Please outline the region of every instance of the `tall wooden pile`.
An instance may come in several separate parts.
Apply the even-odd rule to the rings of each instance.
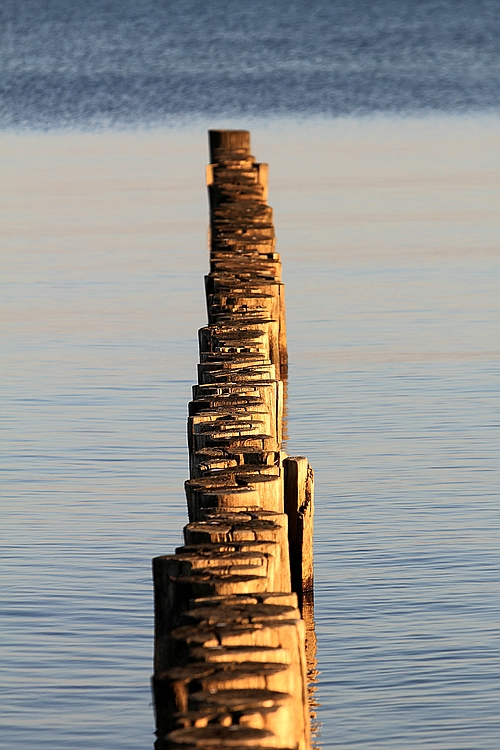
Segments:
[[[155,598],[155,648],[153,684],[157,719],[158,749],[271,747],[309,750],[310,734],[304,623],[299,612],[303,593],[312,589],[312,543],[313,475],[307,459],[287,457],[282,448],[283,380],[288,370],[284,296],[280,258],[276,251],[271,209],[267,204],[267,165],[256,163],[251,153],[248,131],[210,131],[211,164],[206,168],[211,216],[210,272],[206,277],[208,325],[199,330],[198,382],[189,405],[188,432],[190,479],[185,483],[189,520],[184,529],[184,545],[171,554],[153,559]]]

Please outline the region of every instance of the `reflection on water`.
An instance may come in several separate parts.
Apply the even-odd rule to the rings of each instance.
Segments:
[[[306,633],[306,656],[308,683],[308,696],[310,711],[311,722],[312,742],[313,747],[318,747],[317,743],[320,741],[320,736],[321,724],[318,720],[317,710],[320,706],[317,700],[316,695],[318,687],[319,670],[317,664],[317,641],[314,614],[314,591],[307,591],[302,594],[302,604],[301,609],[302,617],[305,623]]]
[[[254,150],[270,163],[270,197],[285,274],[291,371],[288,386],[288,452],[306,454],[315,470],[315,612],[320,678],[316,695],[322,747],[469,749],[492,750],[498,737],[496,696],[497,454],[493,399],[497,389],[496,355],[498,202],[498,119],[312,122],[302,128],[280,121],[253,128]],[[149,690],[152,645],[151,558],[178,546],[186,516],[182,486],[186,475],[185,410],[196,375],[196,331],[205,321],[202,277],[206,268],[205,123],[198,129],[143,133],[3,135],[5,202],[3,280],[4,481],[3,518],[3,717],[5,746],[53,750],[152,747],[154,725]]]
[[[319,747],[321,723],[318,719],[317,710],[320,706],[316,697],[319,673],[317,661],[317,641],[314,611],[314,589],[302,591],[299,599],[302,617],[305,624],[305,643],[308,685],[307,689],[311,721],[311,732],[313,748]],[[282,438],[283,449],[286,453],[288,437],[288,378],[283,379],[283,407]]]

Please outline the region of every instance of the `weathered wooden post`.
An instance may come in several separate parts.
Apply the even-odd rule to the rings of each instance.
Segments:
[[[284,480],[284,499],[285,511],[288,517],[290,557],[292,588],[299,596],[299,601],[302,601],[302,594],[312,592],[314,583],[313,554],[314,487],[314,473],[306,457],[288,457],[283,460]]]
[[[313,472],[306,458],[287,458],[282,448],[285,379],[288,371],[284,296],[280,256],[276,253],[272,211],[267,204],[267,165],[256,163],[250,152],[249,131],[209,131],[211,164],[205,169],[210,202],[210,271],[205,280],[208,324],[200,329],[198,377],[189,406],[188,435],[190,477],[185,484],[189,521],[184,530],[184,545],[171,554],[153,559],[155,602],[155,648],[153,684],[158,735],[157,750],[226,747],[270,747],[294,750],[310,750],[310,691],[307,680],[315,678],[315,641],[311,608],[313,579],[312,545],[313,521]]]

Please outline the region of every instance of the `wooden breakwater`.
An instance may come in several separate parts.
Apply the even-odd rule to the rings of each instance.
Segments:
[[[155,645],[153,687],[157,722],[157,750],[165,748],[266,747],[308,750],[311,740],[305,624],[300,610],[309,612],[313,580],[312,554],[313,472],[306,458],[287,456],[282,447],[284,379],[288,370],[284,295],[280,258],[276,250],[271,208],[267,204],[267,165],[257,163],[251,153],[248,131],[210,131],[211,164],[206,168],[210,205],[210,272],[205,278],[208,324],[199,330],[198,380],[189,406],[188,435],[190,477],[185,484],[189,522],[184,529],[184,545],[171,554],[153,559],[155,602]]]

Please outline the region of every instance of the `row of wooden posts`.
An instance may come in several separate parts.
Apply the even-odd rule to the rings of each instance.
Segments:
[[[284,295],[280,258],[276,250],[271,208],[267,204],[267,165],[257,163],[251,153],[248,131],[209,131],[211,162],[206,171],[210,203],[210,272],[205,278],[208,324],[199,331],[198,380],[189,406],[188,435],[190,478],[185,484],[189,521],[184,530],[184,545],[171,554],[153,559],[155,602],[155,648],[153,685],[157,725],[157,748],[233,748],[266,747],[308,750],[311,742],[306,645],[307,629],[301,614],[309,604],[313,583],[312,550],[313,472],[306,458],[287,456],[282,447],[284,381],[288,368]]]

